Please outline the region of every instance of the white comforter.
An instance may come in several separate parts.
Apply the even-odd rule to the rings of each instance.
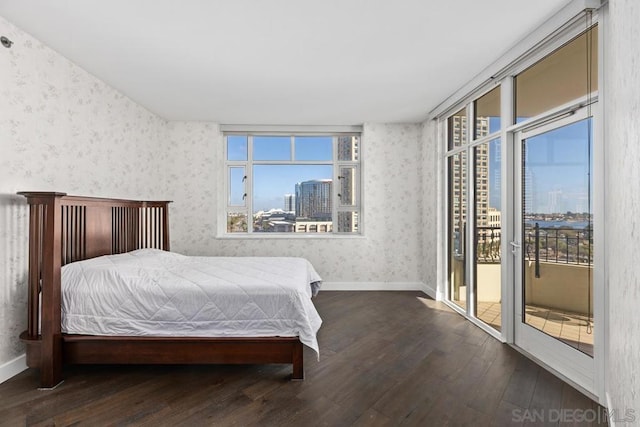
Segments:
[[[237,337],[298,336],[303,343],[319,352],[316,334],[322,322],[311,300],[312,292],[310,284],[321,280],[311,264],[303,258],[265,257],[192,257],[156,250],[144,249],[123,254],[106,256],[68,264],[62,268],[62,329],[63,333],[116,336],[134,335],[216,337],[233,336]]]

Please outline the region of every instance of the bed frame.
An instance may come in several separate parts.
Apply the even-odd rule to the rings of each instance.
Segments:
[[[26,345],[27,366],[40,369],[41,388],[53,388],[62,381],[62,368],[64,364],[251,364],[284,363],[293,365],[293,380],[303,380],[303,347],[298,337],[223,338],[203,337],[97,336],[62,334],[61,329],[61,267],[71,262],[105,255],[122,253],[142,248],[169,250],[168,201],[138,201],[74,196],[53,192],[19,192],[30,205],[29,227],[28,322],[28,329],[19,336]]]

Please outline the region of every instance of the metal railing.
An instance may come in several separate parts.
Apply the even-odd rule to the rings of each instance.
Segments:
[[[592,265],[593,261],[593,233],[591,228],[578,229],[567,227],[540,227],[537,222],[532,226],[526,227],[524,233],[525,259],[535,262],[535,271],[536,277],[540,277],[540,261],[548,262],[581,265]]]
[[[485,264],[500,263],[501,261],[501,231],[500,227],[476,227],[476,259],[477,263]]]
[[[524,255],[526,260],[535,262],[536,277],[539,277],[540,262],[561,263],[579,265],[593,265],[593,233],[591,228],[578,229],[569,227],[540,227],[538,222],[531,226],[525,224],[524,239]],[[476,263],[501,263],[501,231],[499,227],[476,227]]]

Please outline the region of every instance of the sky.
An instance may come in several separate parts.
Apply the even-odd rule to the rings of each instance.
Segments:
[[[584,212],[589,210],[589,154],[588,129],[592,120],[585,120],[527,139],[524,146],[526,152],[525,179],[525,192],[532,197],[525,196],[533,205],[527,208],[528,213]],[[303,161],[312,163],[301,165],[253,165],[253,211],[284,209],[284,194],[295,194],[295,183],[316,179],[332,179],[333,167],[327,164],[313,164],[314,161],[325,162],[332,160],[332,136],[296,137],[292,147],[290,136],[253,136],[253,159],[257,161]],[[490,142],[489,174],[490,206],[500,209],[500,159],[501,144],[499,139]],[[227,148],[229,160],[247,160],[247,136],[229,135]],[[242,180],[245,174],[242,168],[231,168],[230,175],[232,205],[243,205],[244,184]],[[500,119],[490,116],[488,132],[492,133],[500,129]]]
[[[589,189],[590,172],[591,168],[589,154],[591,150],[588,132],[591,120],[585,120],[527,139],[524,144],[526,152],[525,169],[525,192],[530,191],[532,206],[527,209],[528,213],[560,213],[569,211],[574,212],[586,212],[590,210]]]
[[[525,172],[528,176],[525,180],[525,192],[531,195],[532,206],[526,210],[530,213],[545,213],[586,212],[589,208],[589,154],[590,148],[588,130],[592,120],[584,120],[525,140],[526,159]],[[489,205],[500,210],[500,172],[501,142],[497,139],[490,142],[489,167],[490,186]],[[490,133],[499,130],[499,119],[491,117],[490,122]]]
[[[333,166],[326,164],[316,164],[311,163],[302,165],[285,164],[275,165],[253,165],[253,213],[274,208],[279,209],[284,209],[284,194],[295,194],[295,184],[300,182],[317,179],[333,179]],[[258,161],[282,161],[331,162],[333,158],[333,138],[329,136],[320,136],[296,137],[292,148],[290,136],[253,136],[253,160]],[[228,136],[227,151],[229,160],[247,160],[247,137],[239,136]],[[243,175],[242,170],[232,168],[230,179],[231,183],[231,200],[234,205],[242,205],[243,187],[242,181]]]

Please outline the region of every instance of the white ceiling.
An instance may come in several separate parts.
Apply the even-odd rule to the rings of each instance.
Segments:
[[[571,0],[157,0],[0,0],[0,14],[7,19],[150,110],[169,120],[208,121],[229,124],[360,124],[366,122],[415,122],[423,120],[432,109]]]

